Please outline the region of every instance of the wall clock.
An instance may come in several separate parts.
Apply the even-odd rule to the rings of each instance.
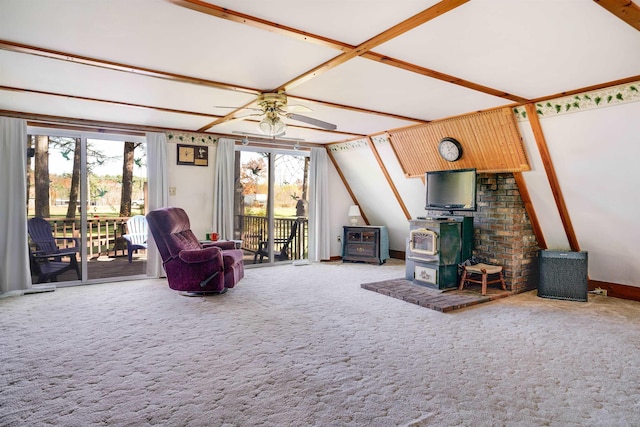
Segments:
[[[177,144],[177,165],[184,165],[208,166],[208,146],[201,146],[185,145]]]
[[[193,164],[195,157],[195,152],[194,147],[185,145],[178,145],[178,164]]]
[[[450,137],[444,137],[439,143],[438,147],[438,151],[441,157],[449,162],[453,162],[459,160],[462,156],[462,152],[463,152],[461,144],[455,139]]]

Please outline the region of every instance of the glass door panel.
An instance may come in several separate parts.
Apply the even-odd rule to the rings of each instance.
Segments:
[[[127,222],[132,216],[145,214],[146,186],[147,180],[145,143],[90,139],[79,136],[69,136],[49,135],[39,130],[28,136],[27,147],[30,152],[27,171],[28,218],[42,217],[48,226],[40,227],[47,232],[49,227],[55,240],[53,248],[64,253],[63,257],[47,257],[34,239],[30,239],[32,276],[33,283],[49,281],[70,282],[141,275],[146,273],[146,250],[138,244],[129,263],[127,237]],[[74,254],[73,268],[65,268],[57,276],[43,275],[42,271],[71,261],[70,251]]]
[[[245,252],[245,264],[263,264],[303,259],[307,257],[308,215],[308,157],[278,152],[260,152],[244,150],[236,152],[236,180],[237,186],[235,194],[235,238],[243,241],[242,247]]]
[[[287,261],[303,259],[307,258],[308,202],[308,178],[309,158],[303,155],[281,154],[274,154],[274,173],[273,192],[274,196],[273,227],[274,243],[273,248],[275,261]]]
[[[86,206],[87,224],[86,243],[88,280],[146,274],[146,251],[144,243],[147,239],[136,235],[138,227],[134,226],[135,216],[145,216],[146,163],[145,148],[143,143],[109,140],[87,139],[87,164]]]
[[[28,199],[27,208],[30,260],[33,283],[77,281],[82,278],[83,254],[81,250],[82,228],[78,213],[81,169],[80,164],[81,138],[44,135],[27,135],[27,190]],[[63,253],[65,256],[57,256],[56,253]]]
[[[269,171],[270,153],[247,151],[236,151],[235,165],[236,187],[234,205],[234,238],[243,241],[242,246],[245,253],[245,264],[268,263],[270,256],[270,248],[268,243],[269,235],[269,219],[268,215],[269,195]]]

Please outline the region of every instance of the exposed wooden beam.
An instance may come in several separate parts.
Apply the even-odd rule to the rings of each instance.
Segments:
[[[170,131],[177,132],[195,132],[190,129],[166,128],[151,126],[112,122],[95,120],[79,119],[70,117],[49,115],[40,114],[8,110],[0,110],[0,115],[9,117],[22,118],[27,120],[52,123],[58,125],[67,125],[98,129],[101,132],[124,131],[130,130],[137,132],[166,132]],[[207,135],[213,135],[211,132]]]
[[[513,175],[526,211],[530,221],[535,236],[540,249],[547,249],[547,245],[538,218],[525,181],[521,172],[515,172]]]
[[[214,126],[228,121],[234,118],[235,114],[248,107],[254,104],[255,100],[252,101],[242,106],[235,109],[228,114],[209,123],[197,130],[200,132],[204,132]]]
[[[326,145],[326,151],[328,156],[335,168],[339,176],[351,198],[354,204],[359,205],[360,209],[361,215],[366,225],[370,224],[368,219],[358,200],[353,192],[337,162],[330,149],[330,145]]]
[[[205,117],[209,118],[214,117],[220,117],[215,115],[191,111],[172,109],[161,107],[140,104],[120,102],[116,101],[90,97],[86,97],[52,92],[6,86],[0,85],[0,90],[19,92],[29,93],[66,98],[74,99],[92,102],[106,103],[112,105],[116,105],[126,107],[138,108],[171,113]],[[367,135],[349,132],[322,130],[321,131],[338,135],[342,135],[350,137],[363,137]],[[219,122],[223,121],[221,118],[208,125],[194,132],[203,132]],[[306,129],[317,130],[317,128],[309,126],[293,125],[289,125],[289,127],[299,129]],[[246,119],[249,121],[258,121],[256,120]]]
[[[0,49],[70,62],[112,70],[136,74],[168,80],[205,86],[221,89],[258,95],[260,92],[256,89],[209,80],[171,73],[109,61],[97,59],[79,55],[32,46],[22,44],[4,40],[0,40]]]
[[[415,122],[417,124],[428,123],[428,121],[426,120],[390,113],[386,113],[384,112],[357,107],[325,101],[318,101],[314,99],[299,96],[287,95],[287,98],[290,100],[297,99],[317,103],[321,105],[351,111],[367,114],[375,115],[409,121]]]
[[[0,109],[0,116],[20,118],[30,121],[35,126],[44,126],[62,129],[73,129],[77,130],[82,129],[86,131],[100,133],[109,133],[135,135],[143,135],[147,132],[173,132],[198,133],[190,129],[160,127],[123,123],[81,119],[61,116],[48,115],[17,111]],[[201,133],[208,136],[221,137],[233,139],[242,139],[239,135],[232,135],[218,132]],[[321,147],[325,147],[325,144],[321,144],[306,142],[301,143],[306,146]],[[282,145],[284,140],[275,139],[277,145]],[[268,140],[266,137],[264,144],[268,146]],[[290,141],[284,141],[288,145]]]
[[[172,3],[193,10],[212,16],[223,19],[257,28],[299,40],[316,44],[342,51],[349,51],[354,48],[347,44],[324,37],[306,32],[290,27],[225,8],[200,0],[167,0]]]
[[[263,92],[260,90],[182,75],[154,70],[81,56],[59,51],[55,51],[38,47],[0,40],[0,49],[65,61],[102,68],[179,82],[201,85],[226,90],[238,91],[257,95]],[[221,117],[211,114],[201,113],[170,109],[139,104],[125,103],[103,99],[84,97],[58,93],[21,89],[35,93],[55,95],[71,98],[90,100],[108,103],[116,105],[123,105],[141,108],[148,108],[160,111],[172,112],[184,114],[199,115],[207,117]],[[405,120],[414,121],[419,123],[424,122],[419,119],[333,103],[307,98],[298,97],[322,105],[343,109]],[[204,126],[196,131],[203,132],[215,125],[226,121],[241,109],[252,104],[255,100],[235,110],[231,113]],[[21,90],[17,88],[5,87],[6,90]],[[359,135],[352,133],[345,133],[351,135]]]
[[[315,100],[315,99],[297,96],[291,96],[287,95],[288,100],[298,99],[315,103],[325,106],[345,110],[391,118],[415,122],[417,124],[428,122],[424,120],[400,115],[362,108],[324,101]],[[200,131],[204,131],[216,125],[232,119],[235,114],[251,105],[255,100],[243,106],[236,109],[227,115],[210,123],[199,130]],[[340,133],[354,135],[358,135],[353,133],[327,130],[326,129],[308,128],[329,133]],[[301,128],[306,128],[301,126],[297,126]]]
[[[30,89],[5,86],[0,86],[0,90],[37,94],[58,97],[94,102],[105,103],[112,105],[153,110],[157,111],[180,114],[205,117],[209,118],[214,117],[219,117],[214,115],[192,111],[180,110],[148,105],[115,101],[98,98],[73,95],[47,91],[43,91]]]
[[[563,195],[548,148],[536,109],[535,104],[526,104],[525,107],[533,133],[546,173],[555,202],[559,212],[570,247],[572,251],[580,251],[580,248]]]
[[[619,79],[614,81],[606,82],[586,87],[579,88],[554,94],[547,95],[538,98],[532,99],[528,102],[524,104],[519,103],[511,106],[512,107],[523,106],[530,103],[534,104],[559,98],[602,89],[624,84],[640,81],[640,75],[636,75],[621,79]]]
[[[368,142],[372,152],[378,164],[380,169],[384,176],[395,197],[407,220],[409,220],[412,218],[410,213],[407,208],[403,200],[380,155],[371,137],[368,137]]]
[[[593,0],[598,4],[640,32],[640,7],[631,0]]]
[[[429,8],[422,11],[392,27],[366,41],[358,46],[356,50],[359,55],[401,35],[421,25],[446,13],[466,3],[471,0],[443,0]]]
[[[359,46],[355,46],[265,20],[224,8],[199,0],[168,0],[173,3],[215,17],[250,26],[296,39],[335,49],[345,53],[350,53],[350,56],[339,56],[309,72],[307,77],[311,78],[357,56],[372,60],[446,82],[517,102],[524,103],[528,101],[524,98],[432,70],[392,58],[370,51],[374,47],[395,37],[427,21],[443,14],[465,3],[470,0],[450,0],[441,2],[369,40]],[[286,84],[277,89],[284,90]]]
[[[107,133],[116,135],[120,135],[144,137],[147,136],[145,132],[134,131],[130,130],[106,129],[97,127],[81,126],[66,124],[28,120],[26,125],[35,127],[68,130],[83,132],[102,133]]]
[[[362,57],[412,72],[418,74],[446,82],[477,91],[523,104],[530,101],[525,98],[465,80],[433,70],[386,56],[373,52],[365,52]]]
[[[308,71],[293,79],[277,88],[277,90],[281,90],[288,91],[309,80],[369,51],[374,48],[431,20],[469,1],[470,0],[444,0],[431,7],[409,18],[364,42],[352,49],[343,53]]]

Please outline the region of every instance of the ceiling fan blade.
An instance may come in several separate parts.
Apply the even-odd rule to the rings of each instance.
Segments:
[[[237,122],[239,121],[250,120],[255,117],[259,117],[264,115],[261,113],[250,113],[248,114],[242,114],[226,118],[226,119],[220,121],[217,125],[227,125],[231,123]]]
[[[316,119],[309,117],[293,113],[287,114],[288,118],[306,123],[328,130],[334,130],[338,127],[336,125]]]
[[[306,139],[299,138],[295,138],[280,136],[271,137],[263,134],[252,133],[246,132],[236,131],[232,131],[232,133],[246,136],[250,136],[257,137],[265,139],[274,138],[282,140],[296,141],[300,142],[304,142],[305,140]]]

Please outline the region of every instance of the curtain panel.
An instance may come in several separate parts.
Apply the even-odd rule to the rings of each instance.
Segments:
[[[330,216],[329,181],[328,180],[328,165],[329,159],[325,148],[315,147],[311,149],[309,179],[309,261],[318,261],[330,259],[330,247],[331,237],[329,220]]]
[[[32,288],[32,283],[29,262],[27,223],[26,169],[27,159],[26,149],[27,133],[26,121],[22,119],[0,117],[0,204],[2,211],[0,218],[0,294],[19,294]]]
[[[147,143],[148,179],[148,211],[162,207],[166,207],[168,203],[167,153],[167,141],[166,134],[162,133],[146,133]],[[165,273],[162,265],[162,261],[156,245],[152,235],[150,233],[148,237],[147,262],[147,275],[151,277],[164,277]]]
[[[214,231],[218,233],[220,238],[230,240],[234,239],[234,213],[233,209],[234,203],[234,190],[235,144],[234,140],[221,138],[218,141],[214,171],[213,194],[214,205],[212,223]]]

